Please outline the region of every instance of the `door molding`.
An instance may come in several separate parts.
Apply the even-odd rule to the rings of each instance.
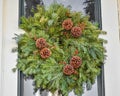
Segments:
[[[118,13],[119,25],[119,41],[120,39],[120,0],[117,0]]]
[[[104,76],[104,66],[105,65],[101,66],[101,70],[100,74],[97,78],[98,92],[98,96],[105,96],[105,89]],[[102,29],[102,19],[101,6],[101,0],[95,0],[95,4],[96,2],[95,7],[95,15],[96,13],[95,17],[95,21],[99,23],[99,28]]]
[[[120,49],[119,32],[118,17],[117,0],[101,0],[102,2],[101,1],[102,8],[101,6],[102,12],[102,29],[106,31],[107,32],[107,36],[103,37],[109,42],[105,45],[107,52],[107,58],[105,62],[104,69],[105,67],[105,96],[119,96],[120,94],[120,73],[119,75],[120,71]]]
[[[0,15],[1,13],[0,18],[0,85],[1,83],[0,88],[1,88],[0,91],[0,96],[17,96],[17,74],[12,72],[12,68],[14,68],[16,64],[17,54],[13,54],[11,51],[16,45],[15,41],[11,39],[14,37],[14,33],[19,31],[18,26],[18,0],[12,0],[12,2],[9,0],[0,0]]]
[[[3,0],[0,0],[0,96],[2,96],[2,30],[3,32],[2,28],[4,27],[2,25],[3,21],[2,23],[3,15]]]

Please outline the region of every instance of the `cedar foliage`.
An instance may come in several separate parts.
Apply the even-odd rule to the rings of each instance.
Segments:
[[[30,18],[23,17],[21,18],[22,24],[20,24],[20,28],[21,28],[26,32],[23,34],[19,35],[15,38],[17,42],[18,46],[18,56],[16,68],[23,72],[23,75],[24,73],[26,77],[32,77],[35,83],[34,87],[37,91],[39,89],[48,90],[53,93],[57,90],[59,90],[59,93],[63,95],[64,96],[68,96],[69,92],[74,91],[74,92],[77,96],[81,96],[83,94],[84,90],[84,85],[88,86],[89,85],[94,84],[97,75],[99,75],[101,69],[99,68],[103,65],[105,57],[105,49],[102,44],[106,42],[104,39],[98,37],[102,34],[106,33],[101,30],[94,24],[90,22],[88,17],[81,14],[83,13],[79,12],[74,12],[72,11],[68,8],[58,4],[53,4],[48,8],[46,8],[42,6],[38,6],[37,8],[37,12],[35,12],[33,17],[28,17]],[[75,26],[77,26],[80,24],[85,24],[80,37],[76,38],[71,35],[69,30],[66,31],[62,26],[62,22],[66,19],[67,19],[70,18]],[[70,59],[75,55],[79,56],[82,60],[82,63],[80,67],[76,70],[77,74],[73,74],[68,76],[63,73],[63,69],[65,65],[70,63]],[[34,41],[38,38],[42,38],[46,39],[48,46],[51,51],[51,55],[49,58],[45,59],[41,58],[39,50],[36,46],[36,41]]]

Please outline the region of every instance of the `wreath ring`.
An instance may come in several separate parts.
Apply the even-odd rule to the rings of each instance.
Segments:
[[[79,12],[74,12],[60,4],[53,4],[47,9],[42,6],[38,6],[37,8],[37,12],[35,12],[33,17],[26,18],[24,17],[21,18],[22,24],[19,26],[26,32],[23,34],[19,35],[15,38],[17,42],[18,46],[18,57],[17,62],[16,69],[18,69],[24,73],[26,77],[32,77],[35,83],[34,87],[37,91],[39,89],[48,90],[53,93],[57,90],[59,90],[59,93],[63,95],[64,96],[68,96],[69,92],[74,91],[74,92],[77,96],[81,96],[82,93],[83,95],[84,89],[83,85],[90,85],[94,83],[97,75],[99,74],[101,69],[100,68],[103,64],[105,57],[105,49],[103,45],[106,41],[98,36],[106,33],[101,30],[94,24],[90,22],[88,17],[81,14],[83,13]]]

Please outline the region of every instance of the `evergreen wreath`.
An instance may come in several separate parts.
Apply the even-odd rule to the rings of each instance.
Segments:
[[[23,72],[27,78],[28,77],[32,77],[35,83],[34,86],[37,91],[39,89],[48,90],[53,93],[57,90],[58,90],[59,94],[61,94],[64,96],[68,96],[69,92],[74,91],[74,92],[77,96],[81,96],[83,94],[84,90],[84,86],[89,84],[90,85],[94,84],[97,75],[99,75],[102,66],[104,62],[105,56],[105,49],[102,44],[106,42],[107,41],[101,38],[100,39],[100,34],[105,34],[105,32],[99,29],[97,25],[90,22],[88,16],[85,16],[80,12],[71,11],[70,9],[60,4],[53,4],[48,8],[46,8],[42,6],[38,6],[37,8],[37,12],[34,12],[34,16],[29,18],[23,17],[21,19],[22,23],[20,24],[20,28],[21,28],[26,32],[23,34],[19,35],[15,38],[17,42],[18,46],[18,56],[16,68]]]

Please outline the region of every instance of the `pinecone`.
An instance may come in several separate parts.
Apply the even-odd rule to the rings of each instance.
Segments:
[[[81,36],[82,32],[81,28],[76,26],[72,28],[71,33],[73,37],[77,37],[76,38]]]
[[[40,38],[36,40],[36,47],[40,49],[45,48],[47,45],[46,40],[44,38]]]
[[[64,74],[66,75],[70,75],[74,73],[74,68],[70,65],[66,64],[68,65],[64,66],[63,71]]]
[[[79,68],[82,63],[82,61],[80,57],[78,56],[73,56],[70,61],[70,65],[74,67],[72,68]]]
[[[69,30],[72,28],[73,24],[74,23],[70,20],[72,19],[67,19],[63,21],[62,26],[64,29]]]
[[[40,52],[40,54],[41,58],[45,59],[49,57],[50,57],[51,53],[50,49],[48,48],[43,48]]]

